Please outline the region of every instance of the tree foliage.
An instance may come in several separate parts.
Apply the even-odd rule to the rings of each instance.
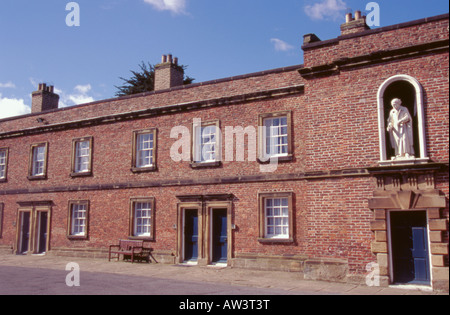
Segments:
[[[115,86],[117,89],[116,96],[120,97],[121,96],[131,95],[145,92],[154,91],[155,79],[155,66],[149,63],[140,62],[142,63],[139,66],[140,70],[136,71],[130,70],[132,77],[128,79],[122,77],[118,77],[125,83],[120,86]],[[185,75],[184,79],[183,84],[190,84],[195,80],[190,77]],[[180,66],[185,70],[188,66]]]

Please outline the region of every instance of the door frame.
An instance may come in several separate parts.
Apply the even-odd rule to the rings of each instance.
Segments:
[[[21,250],[22,240],[22,215],[26,212],[30,213],[29,224],[29,232],[28,249],[27,254],[29,255],[38,254],[39,250],[40,230],[40,216],[43,212],[47,212],[47,232],[46,230],[47,235],[45,245],[46,246],[45,251],[40,254],[46,254],[50,249],[51,214],[52,214],[51,208],[52,204],[51,202],[19,202],[19,207],[17,211],[16,232],[16,240],[14,243],[14,254],[18,255],[22,254]]]
[[[231,261],[232,257],[232,246],[233,242],[232,237],[232,201],[214,201],[205,203],[206,217],[206,232],[205,230],[207,236],[205,240],[206,264],[209,265],[216,264],[213,261],[213,212],[216,210],[221,210],[226,209],[227,215],[227,265],[229,265]]]
[[[198,229],[199,225],[198,220],[199,222],[199,217],[198,213],[199,213],[198,209],[194,209],[186,208],[183,211],[182,217],[183,223],[182,228],[183,226],[182,232],[183,236],[183,240],[182,244],[183,248],[182,252],[183,258],[183,262],[186,263],[191,263],[195,264],[198,262],[199,256],[199,252],[198,250],[200,246],[199,247],[200,232]],[[187,222],[186,217],[189,211],[190,212],[197,214],[197,256],[195,260],[188,260],[186,257],[187,248],[186,247],[186,241]],[[194,226],[191,228],[194,229]]]
[[[185,202],[183,203],[178,203],[177,206],[177,225],[176,225],[178,233],[177,234],[177,252],[176,263],[184,263],[185,261],[185,216],[186,210],[197,210],[198,218],[198,255],[197,264],[203,256],[203,249],[202,245],[203,241],[203,232],[202,234],[203,226],[203,218],[202,203],[194,202]]]
[[[423,209],[414,209],[410,210],[387,210],[387,217],[386,215],[388,234],[388,249],[390,254],[389,257],[389,277],[390,283],[395,284],[394,279],[394,260],[392,248],[392,237],[391,214],[393,212],[413,212],[420,211],[425,212],[425,221],[427,232],[428,261],[428,266],[430,277],[430,282],[427,286],[431,286],[433,282],[432,281],[433,274],[432,271],[431,243],[430,240],[430,230],[429,226],[428,211]],[[405,285],[409,285],[407,282]]]
[[[48,216],[49,218],[49,213],[48,209],[37,209],[36,212],[36,222],[35,220],[36,228],[36,233],[34,238],[35,240],[35,253],[38,254],[45,254],[47,251],[49,247],[48,238],[49,232],[48,225],[49,227],[49,223]],[[47,217],[46,219],[47,223],[46,221],[45,227],[46,231],[41,231],[42,223],[42,216],[45,212]],[[41,252],[41,238],[45,232],[46,236],[45,243],[45,247]]]
[[[19,255],[24,255],[29,254],[31,249],[32,227],[32,209],[20,209],[18,212],[17,216],[17,220],[18,224],[17,223],[16,238],[16,242],[15,253]],[[29,215],[28,222],[28,248],[26,252],[22,251],[24,239],[23,241],[23,217],[26,213],[30,214]]]

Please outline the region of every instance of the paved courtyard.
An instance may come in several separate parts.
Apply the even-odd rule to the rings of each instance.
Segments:
[[[316,281],[307,281],[302,279],[300,274],[284,272],[270,272],[224,267],[206,267],[137,263],[133,264],[121,261],[113,261],[109,262],[105,259],[95,259],[47,256],[28,256],[0,255],[0,295],[38,294],[42,295],[65,294],[85,294],[89,295],[102,294],[113,294],[126,295],[130,294],[159,295],[307,295],[433,295],[437,293],[416,289],[404,289],[393,287],[372,287]]]

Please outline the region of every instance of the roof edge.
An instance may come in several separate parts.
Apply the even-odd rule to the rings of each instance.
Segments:
[[[360,32],[346,35],[342,35],[332,39],[325,40],[302,45],[302,48],[304,51],[338,43],[339,41],[344,40],[370,35],[382,32],[390,31],[399,29],[409,27],[441,20],[449,19],[449,12],[444,14],[438,15],[397,24],[381,27]]]
[[[69,110],[86,106],[90,106],[98,104],[128,99],[143,97],[175,91],[199,87],[208,85],[221,83],[250,78],[260,76],[279,73],[285,72],[296,71],[304,67],[301,63],[300,65],[289,66],[245,74],[236,76],[226,77],[225,78],[212,80],[184,85],[162,90],[147,92],[124,96],[105,99],[87,103],[66,107],[56,109],[47,111],[46,112],[32,113],[0,119],[0,124],[5,121],[8,121],[25,118],[47,114],[56,112]]]

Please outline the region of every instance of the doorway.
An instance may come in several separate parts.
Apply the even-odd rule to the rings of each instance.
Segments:
[[[182,201],[177,204],[177,224],[173,226],[177,229],[177,254],[175,258],[176,262],[182,264],[195,264],[203,266],[212,265],[226,265],[231,261],[232,255],[233,234],[232,213],[232,195],[228,194],[217,194],[213,195],[192,195],[176,196]]]
[[[198,209],[186,209],[184,212],[184,260],[187,262],[194,262],[198,260],[198,242],[199,238],[198,227]]]
[[[391,211],[390,216],[392,260],[392,274],[394,283],[403,284],[413,284],[430,285],[430,272],[429,251],[428,240],[427,217],[426,211]]]
[[[20,227],[19,236],[18,253],[21,254],[25,255],[28,253],[30,246],[30,229],[31,225],[30,224],[31,212],[25,211],[24,211],[20,213]]]
[[[43,212],[38,212],[38,219],[37,244],[37,248],[36,253],[38,254],[42,254],[46,253],[47,249],[47,234],[48,216],[48,212],[47,212],[41,211]]]
[[[227,213],[227,209],[212,209],[212,233],[211,237],[212,241],[212,263],[226,263],[228,254],[228,238]]]
[[[16,237],[14,253],[23,255],[32,254],[46,254],[49,250],[50,227],[51,217],[51,202],[19,202],[19,208],[17,214]]]

